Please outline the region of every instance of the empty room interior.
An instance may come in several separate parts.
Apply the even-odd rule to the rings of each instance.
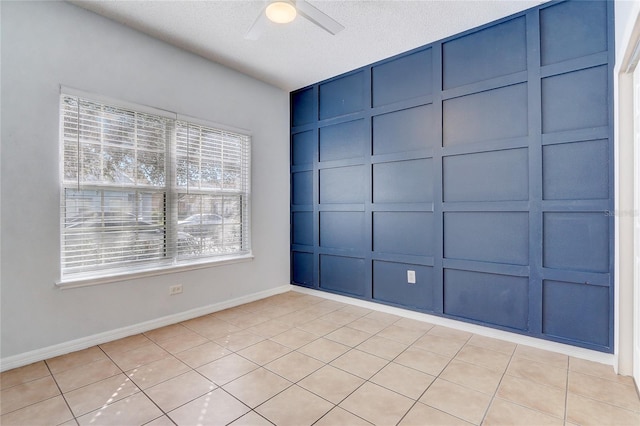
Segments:
[[[0,424],[5,425],[319,425],[640,425],[640,0],[469,0],[1,1],[0,6],[0,188]]]

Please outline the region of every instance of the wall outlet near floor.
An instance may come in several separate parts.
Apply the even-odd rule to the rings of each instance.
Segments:
[[[415,284],[416,282],[416,278],[415,271],[413,270],[407,270],[407,282],[410,284]]]
[[[170,295],[174,295],[181,294],[183,291],[183,286],[180,284],[176,285],[174,285],[169,287],[169,293]]]

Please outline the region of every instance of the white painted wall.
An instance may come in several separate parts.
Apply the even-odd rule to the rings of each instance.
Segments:
[[[289,202],[288,93],[132,30],[67,3],[57,2],[1,2],[1,109],[2,113],[1,146],[1,358],[14,357],[24,353],[52,346],[286,285],[289,281]],[[61,290],[53,286],[59,276],[59,219],[58,108],[60,84],[109,97],[168,110],[253,132],[252,213],[254,261],[82,288]],[[169,297],[168,286],[177,283],[184,284],[184,294]]]
[[[615,325],[616,369],[619,374],[632,375],[633,369],[633,214],[634,207],[633,168],[634,149],[633,144],[633,114],[632,75],[624,72],[625,58],[629,53],[633,27],[640,14],[640,0],[619,0],[615,1],[616,63],[614,71],[615,138],[614,142],[615,158],[614,169],[615,167],[616,241],[615,282],[616,297],[615,306]]]

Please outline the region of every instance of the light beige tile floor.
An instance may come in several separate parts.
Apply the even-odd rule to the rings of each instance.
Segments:
[[[562,355],[294,292],[290,292],[9,371],[0,376],[0,422],[3,426],[72,425],[250,425],[317,426],[400,425],[640,425],[640,403],[632,379],[614,374],[612,367]]]

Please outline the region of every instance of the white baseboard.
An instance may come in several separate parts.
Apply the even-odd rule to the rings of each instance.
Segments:
[[[403,317],[438,325],[444,326],[485,336],[555,352],[578,358],[614,366],[615,355],[536,338],[459,321],[381,304],[297,286],[292,286],[293,291],[316,296],[378,311],[397,315]]]
[[[81,338],[47,347],[0,359],[0,372],[23,366],[57,356],[84,349],[100,344],[148,331],[161,327],[173,324],[215,312],[283,293],[291,290],[293,286],[288,285],[278,287],[225,301],[201,307],[151,320],[125,327]]]

